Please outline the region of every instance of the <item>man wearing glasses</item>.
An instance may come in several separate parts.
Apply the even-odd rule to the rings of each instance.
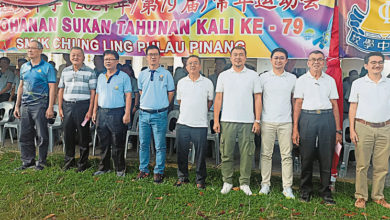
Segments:
[[[20,71],[20,82],[17,94],[17,100],[15,105],[14,114],[15,117],[20,119],[20,125],[19,142],[21,150],[21,159],[23,163],[21,167],[17,168],[19,170],[23,170],[35,166],[36,170],[43,170],[46,165],[49,138],[48,137],[47,119],[54,118],[53,106],[55,98],[56,84],[56,75],[53,66],[40,58],[43,50],[43,46],[38,40],[32,40],[29,44],[27,50],[27,54],[30,59],[30,61],[22,65]],[[37,164],[35,164],[36,150],[34,140],[37,134],[37,146],[39,150],[39,159]]]
[[[97,132],[101,149],[101,160],[99,166],[98,171],[93,174],[95,176],[110,172],[110,164],[111,154],[113,161],[117,177],[125,177],[125,160],[124,156],[125,146],[125,141],[127,128],[125,125],[130,122],[131,106],[132,99],[131,94],[132,90],[130,78],[127,74],[116,68],[119,62],[119,56],[117,52],[112,50],[107,50],[103,53],[104,65],[107,71],[103,74],[99,75],[97,84],[95,101],[92,119],[97,126]]]
[[[370,52],[364,59],[364,67],[369,72],[365,76],[353,82],[349,99],[350,105],[349,115],[350,125],[350,136],[351,140],[356,146],[355,154],[356,158],[356,184],[355,199],[356,197],[355,207],[360,208],[365,208],[368,197],[367,172],[372,158],[373,169],[371,198],[376,203],[386,208],[390,208],[390,204],[385,201],[383,192],[386,174],[388,173],[388,165],[390,150],[390,80],[383,76],[382,72],[384,68],[384,55],[379,52]]]
[[[160,52],[158,46],[152,45],[146,48],[146,58],[148,62],[148,68],[144,70],[139,74],[138,81],[138,85],[140,96],[139,132],[140,144],[140,148],[139,155],[140,159],[139,174],[137,175],[137,179],[142,179],[149,176],[149,171],[148,167],[150,158],[150,148],[151,134],[153,134],[156,150],[156,164],[154,168],[154,183],[162,183],[164,177],[164,173],[166,156],[166,142],[167,112],[169,104],[172,100],[175,88],[173,78],[169,71],[160,66]]]
[[[90,140],[89,127],[89,120],[91,119],[93,110],[95,93],[97,80],[96,79],[96,73],[89,67],[84,64],[84,51],[79,47],[73,47],[70,51],[70,61],[72,65],[64,68],[60,77],[58,97],[59,114],[63,122],[65,146],[65,164],[62,170],[66,171],[75,166],[75,151],[76,129],[78,132],[78,136],[77,136],[80,149],[80,158],[78,162],[78,167],[76,172],[83,172],[87,167],[89,152],[89,144]]]
[[[325,56],[320,50],[310,52],[307,64],[309,68],[308,72],[300,77],[296,82],[294,94],[295,101],[293,119],[293,143],[300,147],[300,151],[302,164],[300,189],[301,193],[301,201],[306,202],[310,201],[313,189],[312,180],[313,162],[316,155],[319,160],[320,166],[320,180],[321,184],[319,192],[325,203],[331,205],[335,204],[329,187],[330,183],[332,160],[336,143],[342,143],[342,132],[339,121],[339,114],[337,102],[338,96],[336,85],[334,79],[322,71],[325,63]]]

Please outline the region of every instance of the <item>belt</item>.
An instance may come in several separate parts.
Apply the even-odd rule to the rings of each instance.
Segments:
[[[312,114],[320,114],[329,113],[333,112],[333,109],[324,109],[312,110],[308,110],[302,109],[301,111],[305,113]]]
[[[142,111],[152,114],[166,111],[168,108],[169,107],[164,107],[166,108],[156,109],[158,110],[153,110],[141,109]]]
[[[390,124],[390,120],[384,121],[386,122],[375,123],[364,121],[366,120],[356,118],[355,120],[363,124],[368,125],[372,127],[377,128],[383,127]]]
[[[69,104],[85,103],[89,103],[90,102],[89,98],[88,100],[84,100],[72,101],[68,101],[64,100],[64,103]]]

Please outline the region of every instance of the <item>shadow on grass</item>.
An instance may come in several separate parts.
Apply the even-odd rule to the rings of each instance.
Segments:
[[[91,167],[83,173],[76,173],[72,170],[64,172],[60,169],[63,163],[63,154],[55,154],[48,157],[48,167],[42,171],[37,171],[30,169],[23,171],[12,171],[20,165],[20,154],[16,152],[0,153],[0,219],[40,219],[52,216],[61,219],[143,219],[208,218],[277,219],[297,218],[308,219],[329,219],[352,218],[361,219],[366,217],[370,219],[379,219],[383,217],[390,217],[390,211],[369,202],[365,210],[359,210],[353,206],[354,184],[338,182],[336,186],[337,192],[333,195],[338,205],[332,206],[323,205],[319,197],[315,196],[310,203],[301,203],[299,199],[291,200],[285,199],[281,192],[282,190],[281,177],[272,177],[272,189],[268,196],[258,195],[261,178],[259,172],[252,172],[251,186],[254,196],[246,196],[240,191],[232,191],[226,195],[221,195],[220,191],[222,184],[220,169],[208,167],[207,190],[198,190],[195,185],[195,177],[194,166],[190,171],[190,184],[179,187],[172,186],[176,180],[176,170],[174,164],[168,164],[164,183],[157,185],[149,178],[138,181],[134,180],[138,171],[138,162],[132,161],[127,165],[126,177],[116,177],[114,172],[93,178],[92,173],[96,171],[99,160],[95,158],[90,161]],[[294,195],[299,198],[298,186],[299,180],[294,178]],[[238,186],[238,171],[234,175],[234,186]],[[385,197],[389,198],[390,190],[385,188]],[[315,187],[320,183],[315,179]]]

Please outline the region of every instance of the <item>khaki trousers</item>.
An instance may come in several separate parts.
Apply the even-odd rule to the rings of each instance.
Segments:
[[[221,142],[220,146],[221,158],[221,170],[223,178],[223,182],[233,184],[232,178],[234,170],[234,153],[236,141],[236,137],[238,137],[238,142],[240,154],[240,177],[239,179],[240,185],[249,185],[255,149],[254,137],[254,133],[252,133],[252,128],[253,124],[249,123],[241,123],[225,122],[221,122]]]
[[[367,172],[370,165],[370,161],[372,156],[373,172],[373,180],[371,196],[372,200],[378,200],[384,198],[383,192],[386,174],[388,173],[388,164],[390,152],[390,125],[379,128],[374,128],[356,121],[355,127],[358,138],[357,146],[355,150],[356,164],[356,186],[355,198],[362,198],[368,200]]]
[[[293,183],[293,177],[292,144],[292,123],[275,123],[263,122],[261,126],[261,166],[262,184],[271,185],[270,178],[271,180],[272,164],[272,158],[276,136],[278,139],[279,146],[280,150],[282,169],[282,175],[283,187],[291,187]]]

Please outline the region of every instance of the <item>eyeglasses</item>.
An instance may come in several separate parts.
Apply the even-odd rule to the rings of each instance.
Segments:
[[[189,66],[194,65],[199,65],[199,62],[189,62],[188,64]]]
[[[161,54],[155,53],[151,53],[147,54],[147,56],[152,57],[156,57],[160,55]]]
[[[368,62],[372,65],[378,65],[376,64],[380,65],[384,65],[384,61],[378,61],[380,62],[374,61],[370,61],[372,62]]]
[[[317,62],[322,62],[325,60],[322,58],[315,59],[313,58],[311,59],[309,59],[309,61],[314,63]]]
[[[106,58],[108,59],[104,59],[104,62],[110,62],[108,61],[112,62],[117,60],[119,59],[114,59]]]
[[[40,48],[34,47],[27,47],[27,50],[36,50]]]

